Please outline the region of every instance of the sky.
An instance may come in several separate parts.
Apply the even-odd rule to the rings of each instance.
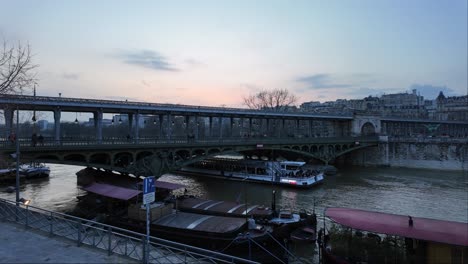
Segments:
[[[47,1],[0,0],[3,11],[0,17],[0,38],[10,44],[29,43],[34,54],[33,60],[37,65],[38,95],[89,98],[217,106],[244,107],[242,98],[264,89],[286,89],[299,98],[298,102],[356,99],[384,94],[410,91],[415,88],[427,99],[434,99],[441,90],[446,95],[467,95],[467,0],[410,0],[288,1],[284,0],[232,1]]]

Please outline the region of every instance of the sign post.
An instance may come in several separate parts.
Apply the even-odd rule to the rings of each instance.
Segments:
[[[155,201],[155,176],[152,176],[144,178],[143,185],[143,202],[146,206],[146,227],[147,235],[146,242],[145,259],[145,263],[149,263],[149,248],[150,242],[149,244],[150,238],[150,204]]]

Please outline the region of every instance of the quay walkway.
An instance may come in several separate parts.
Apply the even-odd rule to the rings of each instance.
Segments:
[[[79,247],[74,243],[69,240],[59,237],[49,237],[30,229],[27,231],[24,227],[17,224],[0,221],[0,263],[140,263],[136,260],[118,255],[114,255],[108,256],[106,252],[98,249],[86,246]]]
[[[175,264],[188,263],[239,263],[256,264],[256,262],[208,250],[166,240],[155,237],[150,237],[150,243],[146,243],[146,235],[97,222],[18,203],[6,200],[0,198],[0,263],[171,263]]]

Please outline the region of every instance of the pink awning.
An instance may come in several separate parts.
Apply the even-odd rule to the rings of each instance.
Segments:
[[[186,187],[185,185],[184,185],[173,183],[162,181],[155,181],[155,183],[156,193],[158,188],[162,189],[173,190],[180,189]],[[140,185],[141,185],[144,183],[142,182],[137,183]]]
[[[100,183],[95,183],[83,188],[83,189],[89,192],[91,192],[104,196],[122,200],[128,200],[136,196],[142,192],[137,190],[126,188],[120,187],[112,185]]]
[[[391,235],[395,235],[422,240],[450,244],[455,245],[468,246],[468,223],[455,222],[415,217],[412,217],[413,222],[413,226],[409,225],[409,216],[391,214],[345,208],[327,208],[325,214],[333,221],[342,225],[356,229]]]

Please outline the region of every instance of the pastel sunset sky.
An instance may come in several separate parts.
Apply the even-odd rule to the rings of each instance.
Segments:
[[[281,1],[240,1],[46,1],[1,0],[0,37],[10,43],[30,43],[34,55],[34,62],[38,64],[38,94],[57,96],[59,92],[65,97],[78,97],[219,106],[242,107],[242,97],[263,89],[285,88],[297,95],[300,102],[361,98],[366,96],[409,91],[415,87],[427,99],[435,98],[441,89],[447,95],[467,95],[467,0],[417,0]]]

